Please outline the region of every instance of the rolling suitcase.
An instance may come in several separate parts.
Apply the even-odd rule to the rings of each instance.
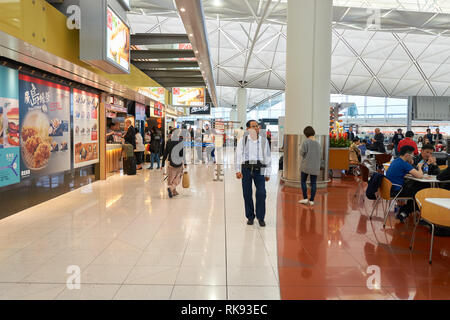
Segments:
[[[136,175],[136,159],[133,157],[123,158],[123,164],[124,174],[131,175]]]

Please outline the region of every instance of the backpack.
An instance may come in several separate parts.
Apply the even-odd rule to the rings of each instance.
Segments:
[[[366,191],[366,197],[371,200],[375,200],[377,199],[376,195],[375,195],[381,185],[382,181],[382,179],[386,177],[384,175],[377,172],[373,172],[370,179],[369,178],[368,185]]]

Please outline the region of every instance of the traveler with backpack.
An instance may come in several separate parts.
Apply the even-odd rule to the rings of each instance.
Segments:
[[[171,132],[171,136],[167,142],[164,151],[161,170],[165,165],[165,161],[168,160],[169,161],[168,172],[168,193],[170,198],[179,195],[176,189],[180,183],[183,175],[183,165],[184,143],[181,135],[180,130],[175,128]]]
[[[158,163],[157,164],[157,169],[160,169],[160,157],[161,141],[161,137],[159,133],[154,129],[156,128],[152,128],[151,131],[150,151],[151,153],[150,165],[149,169],[152,170],[154,162]]]

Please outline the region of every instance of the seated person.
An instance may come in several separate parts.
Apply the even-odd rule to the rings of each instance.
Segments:
[[[422,148],[420,154],[414,157],[414,167],[418,167],[417,166],[421,161],[423,164],[422,170],[424,174],[433,175],[437,175],[441,172],[437,164],[436,159],[433,155],[434,149],[433,145],[429,144],[425,144]]]
[[[357,164],[361,163],[361,151],[359,148],[360,143],[360,139],[359,138],[355,138],[354,137],[353,142],[349,148],[350,152],[349,153],[349,158],[350,164]]]
[[[405,138],[399,142],[398,147],[398,152],[404,146],[409,145],[407,146],[412,146],[414,149],[414,155],[418,155],[419,154],[416,142],[413,140],[414,134],[412,131],[407,131],[405,135]]]
[[[364,138],[358,147],[360,149],[362,157],[363,156],[367,155],[366,154],[367,148],[367,140],[365,139]]]
[[[414,147],[407,145],[401,148],[399,157],[392,161],[387,171],[386,176],[389,179],[393,185],[391,191],[391,196],[394,197],[400,192],[399,197],[413,197],[416,192],[409,182],[405,183],[405,177],[408,173],[417,178],[423,178],[423,173],[422,169],[423,163],[419,163],[417,166],[417,170],[412,166],[413,160]],[[414,209],[412,200],[408,200],[406,205],[401,206],[396,218],[403,222]]]
[[[438,174],[437,179],[441,181],[450,181],[450,166],[449,166],[444,170],[442,171]],[[450,190],[450,183],[439,183],[440,187],[447,190]]]

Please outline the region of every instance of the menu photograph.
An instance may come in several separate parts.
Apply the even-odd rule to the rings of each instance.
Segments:
[[[172,88],[173,98],[173,105],[199,106],[205,106],[205,88]]]
[[[129,71],[130,67],[130,31],[128,26],[109,8],[107,8],[107,57],[126,70]]]
[[[99,162],[99,158],[98,151],[99,147],[98,134],[98,116],[99,99],[98,95],[80,90],[76,89],[73,89],[73,103],[74,125],[74,167],[76,168]]]
[[[29,76],[23,74],[19,74],[19,93],[20,127],[21,161],[21,177],[50,174],[70,170],[71,156],[70,136],[69,132],[70,124],[70,88],[62,85]]]
[[[18,71],[7,67],[0,66],[0,187],[18,183],[20,182],[20,152],[19,129],[19,86]]]

